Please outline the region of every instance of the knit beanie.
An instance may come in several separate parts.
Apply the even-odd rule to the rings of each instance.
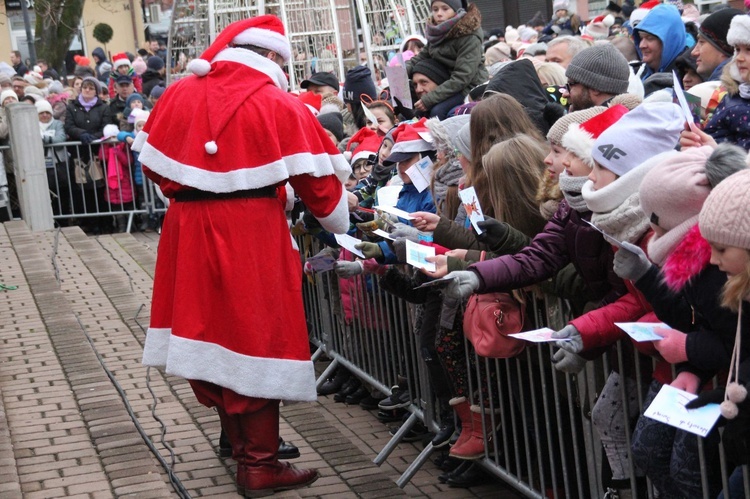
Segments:
[[[154,71],[161,71],[164,67],[164,62],[162,58],[158,56],[152,56],[148,58],[147,65],[147,69]]]
[[[165,86],[159,85],[155,85],[152,89],[150,93],[150,97],[154,99],[159,99],[162,95],[166,89]]]
[[[488,48],[485,53],[485,65],[489,66],[498,62],[509,61],[511,60],[511,48],[505,42],[499,42],[494,45]]]
[[[466,123],[459,131],[455,139],[455,145],[461,155],[468,159],[471,158],[471,154],[470,123]]]
[[[704,204],[699,216],[699,227],[704,238],[710,242],[722,245],[750,249],[750,170],[744,170],[732,175],[718,185],[709,195]]]
[[[441,1],[441,2],[446,4],[451,7],[454,11],[455,12],[457,12],[464,7],[462,0],[432,0],[430,3],[431,6],[435,1]]]
[[[92,76],[85,76],[82,81],[82,85],[87,82],[91,83],[95,86],[97,95],[101,92],[101,85],[100,81],[96,78]]]
[[[739,9],[726,8],[715,12],[710,15],[700,24],[699,31],[699,35],[727,57],[733,56],[733,48],[727,41],[727,37],[731,21],[735,16],[744,14]]]
[[[742,45],[750,45],[750,16],[746,15],[741,15],[732,17],[730,27],[727,33],[727,41],[730,46]]]
[[[430,130],[432,137],[432,141],[438,151],[448,151],[452,153],[455,147],[455,139],[462,127],[470,122],[470,114],[464,114],[447,118],[441,121],[437,118],[432,118],[426,121],[426,127]]]
[[[622,117],[617,123],[607,129],[596,139],[592,151],[592,159],[608,170],[620,176],[637,167],[653,156],[673,149],[678,142],[680,133],[683,129],[685,119],[678,105],[671,103],[656,102],[642,104]]]
[[[337,112],[330,112],[325,114],[318,114],[317,119],[323,128],[331,132],[336,138],[339,143],[344,137],[343,115]]]
[[[605,111],[608,108],[601,106],[595,106],[590,108],[578,111],[571,112],[556,121],[549,131],[546,136],[548,141],[553,144],[561,145],[563,137],[568,130],[571,124],[576,123],[580,125],[597,115]]]
[[[434,59],[423,59],[413,66],[412,70],[412,74],[417,73],[424,75],[439,86],[450,78],[450,71]]]
[[[9,97],[10,97],[14,98],[17,103],[18,101],[18,97],[14,90],[10,89],[9,89],[2,91],[0,94],[0,105]]]
[[[709,145],[701,147],[685,149],[661,162],[645,175],[639,189],[641,209],[650,221],[667,232],[671,231],[688,220],[698,215],[711,190],[711,186],[706,176],[706,163],[713,150]]]
[[[139,56],[132,62],[132,66],[134,71],[137,75],[141,75],[148,69],[146,63],[143,59],[143,58]]]
[[[575,55],[571,61],[566,71],[566,76],[570,82],[577,82],[586,87],[610,94],[621,94],[626,92],[628,88],[630,73],[628,62],[619,50],[609,43],[587,48]]]
[[[558,10],[568,10],[569,8],[569,0],[554,0],[553,5],[553,12],[555,12]]]
[[[36,102],[35,105],[38,114],[41,114],[43,112],[47,112],[51,114],[53,114],[53,110],[51,104],[46,100],[43,99]]]
[[[372,78],[371,70],[365,66],[357,66],[347,72],[343,90],[343,97],[345,102],[352,103],[361,102],[361,95],[367,95],[376,101],[377,97],[377,91]]]

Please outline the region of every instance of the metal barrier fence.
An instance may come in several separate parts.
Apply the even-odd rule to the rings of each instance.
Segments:
[[[627,450],[619,489],[630,488],[633,498],[657,497],[654,487],[642,476],[635,475],[631,450],[633,424],[645,409],[644,398],[651,380],[652,359],[639,354],[629,342],[621,341],[596,361],[588,362],[581,373],[574,375],[557,372],[550,361],[554,348],[549,344],[528,344],[521,354],[511,359],[490,359],[477,356],[469,342],[464,339],[470,393],[474,394],[472,403],[486,408],[483,429],[486,445],[485,457],[479,461],[484,468],[528,497],[573,498],[608,497],[602,475],[612,476],[599,433],[592,422],[592,413],[612,372],[621,372],[614,385],[618,403],[624,408],[612,416],[605,440]],[[408,409],[411,415],[373,462],[381,464],[416,422],[421,419],[429,429],[437,429],[436,404],[414,330],[414,306],[382,289],[377,275],[361,275],[347,281],[342,291],[341,282],[332,271],[307,277],[303,292],[311,340],[318,348],[313,359],[326,355],[332,362],[318,380],[319,387],[340,364],[373,388],[388,396],[399,375],[408,378],[412,404]],[[711,470],[721,471],[720,487],[726,491],[730,473],[723,449],[697,436],[690,444],[697,447],[700,460],[702,493],[694,497],[716,498],[717,480],[708,478]],[[556,329],[563,327],[570,316],[565,302],[552,296],[534,296],[529,294],[528,309],[534,328],[546,326]],[[396,483],[403,488],[435,449],[429,443]],[[298,242],[304,256],[315,254],[322,246],[310,236],[303,236]],[[748,465],[741,468],[745,499],[750,497]]]
[[[83,144],[79,142],[65,142],[44,146],[46,169],[54,218],[58,220],[71,219],[90,219],[94,217],[114,217],[126,232],[130,232],[135,215],[154,217],[165,211],[164,205],[157,195],[156,186],[136,168],[133,153],[125,143],[110,140],[92,144]]]

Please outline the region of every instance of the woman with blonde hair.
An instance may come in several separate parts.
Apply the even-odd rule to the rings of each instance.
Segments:
[[[564,68],[558,64],[545,62],[538,65],[535,68],[540,81],[543,86],[551,86],[564,87],[568,82]]]

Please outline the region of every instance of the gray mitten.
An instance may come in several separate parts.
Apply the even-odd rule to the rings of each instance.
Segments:
[[[415,228],[405,224],[401,223],[396,223],[393,230],[391,231],[391,235],[394,239],[401,238],[405,238],[410,240],[413,242],[418,242],[419,231]]]
[[[452,279],[452,282],[448,286],[444,288],[443,293],[446,297],[457,299],[464,299],[470,295],[479,288],[480,284],[479,276],[472,271],[454,271],[445,276],[445,279]]]
[[[586,359],[583,358],[576,354],[560,348],[552,357],[552,361],[556,369],[562,372],[573,374],[577,374],[585,367]]]
[[[338,277],[345,279],[348,279],[354,277],[363,273],[363,265],[361,261],[347,262],[349,261],[337,261],[334,265],[334,270]]]
[[[568,339],[568,341],[560,341],[554,343],[559,348],[572,353],[580,353],[583,349],[583,343],[581,335],[577,328],[571,324],[570,324],[560,330],[555,332],[551,335],[552,338],[563,339]]]
[[[630,243],[623,242],[621,248],[616,252],[614,260],[614,271],[620,278],[636,281],[645,275],[652,265],[645,253],[639,246]]]

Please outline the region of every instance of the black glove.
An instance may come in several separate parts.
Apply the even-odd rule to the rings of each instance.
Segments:
[[[413,109],[409,109],[403,106],[402,102],[398,98],[394,97],[394,101],[396,102],[396,106],[394,108],[394,112],[397,116],[399,115],[404,119],[401,121],[407,121],[412,119],[417,114]]]
[[[82,144],[88,144],[92,143],[92,142],[97,139],[91,134],[87,133],[82,133],[79,138]]]
[[[498,247],[504,243],[509,232],[509,225],[491,218],[486,218],[485,221],[479,222],[476,225],[484,232],[476,235],[477,240],[492,248]]]
[[[698,395],[698,397],[692,400],[684,406],[688,409],[696,409],[712,403],[721,404],[724,400],[724,388],[716,388],[718,389],[708,390],[703,392]]]

